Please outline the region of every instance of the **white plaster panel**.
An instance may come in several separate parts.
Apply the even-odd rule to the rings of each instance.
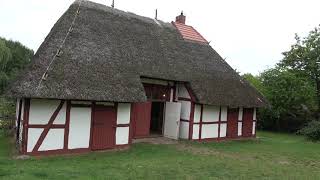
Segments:
[[[31,99],[30,103],[29,120],[29,124],[47,124],[50,118],[59,105],[60,104],[60,100],[53,100],[35,99]],[[54,123],[59,123],[63,124],[65,123],[66,107],[65,103],[63,107],[60,111],[56,118]]]
[[[217,138],[218,136],[218,124],[203,124],[202,126],[202,130],[201,137],[202,139],[209,138]]]
[[[256,108],[254,108],[253,115],[253,120],[256,120]]]
[[[39,151],[55,150],[59,149],[63,149],[64,143],[64,129],[50,129],[44,140],[39,149]]]
[[[69,149],[84,148],[88,148],[89,146],[90,133],[91,125],[91,108],[83,107],[72,107],[70,110],[70,119],[69,136],[68,147]]]
[[[27,152],[32,152],[32,151],[40,136],[43,130],[43,128],[29,128],[28,131],[28,137],[27,148]]]
[[[16,125],[17,127],[17,123],[19,111],[19,103],[20,99],[18,98],[17,97],[16,106]]]
[[[66,120],[66,104],[67,104],[65,101],[64,103],[56,118],[53,123],[54,124],[65,124]],[[59,103],[60,105],[60,102]]]
[[[116,132],[116,145],[121,145],[128,144],[129,140],[129,127],[117,127]]]
[[[256,122],[254,121],[253,123],[252,132],[253,136],[255,134],[256,126]]]
[[[221,107],[221,121],[227,121],[227,109],[229,108],[225,107]]]
[[[189,135],[189,122],[187,122],[181,121],[180,124],[179,133],[179,137],[182,139],[188,139]]]
[[[194,122],[200,122],[201,110],[201,105],[195,105],[194,108],[195,108],[194,111]]]
[[[179,101],[181,104],[181,111],[180,118],[185,120],[189,120],[190,119],[191,103],[190,101]]]
[[[22,100],[22,104],[21,117],[22,121],[24,118],[24,109],[25,105],[23,104],[25,104],[25,100],[23,98]]]
[[[117,115],[117,124],[129,124],[130,122],[130,110],[131,104],[129,103],[120,103],[118,104]]]
[[[226,137],[227,129],[227,123],[221,123],[220,126],[220,137]]]
[[[193,126],[193,130],[192,139],[199,139],[199,124],[194,124]]]
[[[240,107],[239,110],[238,120],[242,121],[243,117],[243,107]]]
[[[19,135],[19,143],[23,142],[22,141],[23,131],[23,120],[20,121]]]
[[[202,121],[205,122],[215,122],[219,121],[219,115],[220,107],[216,106],[212,106],[204,105],[203,108]]]
[[[185,84],[180,84],[176,85],[178,86],[178,97],[187,98],[191,98],[188,91],[184,85]]]
[[[242,136],[242,122],[238,122],[238,136]]]

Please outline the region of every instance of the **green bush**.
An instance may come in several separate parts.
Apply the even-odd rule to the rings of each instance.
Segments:
[[[304,135],[309,139],[313,141],[320,141],[320,121],[312,120],[314,121],[309,122],[305,127],[298,131],[298,134],[300,134]]]

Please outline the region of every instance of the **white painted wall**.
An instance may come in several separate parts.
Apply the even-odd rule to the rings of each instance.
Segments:
[[[255,133],[256,127],[256,122],[255,121],[253,122],[252,135],[256,134]]]
[[[186,120],[190,120],[191,104],[191,102],[189,101],[179,101],[181,104],[181,111],[180,118]]]
[[[226,137],[227,129],[227,123],[221,123],[220,126],[220,137]]]
[[[202,139],[211,138],[217,138],[218,136],[218,124],[203,124],[202,126],[202,130],[201,137]]]
[[[182,139],[188,139],[189,135],[189,122],[180,121],[179,137]]]
[[[130,122],[130,118],[131,104],[129,103],[118,103],[117,114],[117,124],[129,124]],[[117,127],[116,132],[116,145],[121,145],[128,144],[129,142],[129,127]]]
[[[91,123],[91,108],[87,107],[72,107],[70,110],[70,119],[69,136],[68,147],[69,149],[84,148],[88,148],[89,146],[90,133]]]
[[[170,102],[173,102],[174,92],[173,88],[171,88],[170,91]]]
[[[242,121],[243,117],[243,107],[240,107],[239,110],[238,120]]]
[[[256,108],[254,108],[253,115],[253,120],[257,120],[256,117]]]
[[[130,114],[131,104],[129,103],[118,103],[117,116],[117,124],[129,124],[130,122]]]
[[[241,121],[243,120],[243,107],[239,107],[239,109],[238,120]],[[242,136],[242,122],[238,122],[238,136]]]
[[[242,136],[242,122],[238,122],[238,136]]]
[[[43,128],[29,128],[28,131],[28,137],[27,148],[27,152],[32,152],[32,151],[40,136],[43,131]]]
[[[220,107],[218,106],[213,106],[203,105],[203,110],[202,121],[205,122],[215,122],[219,121],[219,115]]]
[[[192,139],[199,139],[199,124],[194,124],[193,126],[193,130]]]
[[[16,103],[16,110],[15,123],[16,128],[18,124],[18,122],[17,124],[19,112],[19,104],[20,100],[21,99],[17,98]]]
[[[221,107],[221,121],[227,121],[227,109],[229,108],[225,107]]]
[[[178,85],[177,83],[178,91],[177,93],[178,97],[187,98],[191,98],[185,86],[184,85],[184,84],[179,83]]]
[[[116,145],[121,145],[128,144],[129,140],[129,127],[117,127],[116,132]]]
[[[60,100],[54,100],[36,99],[31,99],[30,101],[29,120],[29,124],[47,124],[50,118],[59,105],[60,104]],[[54,122],[54,124],[65,124],[66,114],[66,101],[56,118]]]
[[[194,113],[194,122],[200,122],[201,112],[201,105],[196,104],[195,106]]]
[[[50,129],[48,133],[40,147],[39,150],[40,151],[54,150],[63,149],[64,143],[64,129]]]

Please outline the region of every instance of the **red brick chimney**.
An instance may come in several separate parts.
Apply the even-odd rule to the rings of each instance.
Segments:
[[[183,13],[182,11],[180,15],[176,17],[176,23],[178,23],[185,24],[186,18],[187,17],[183,15]]]

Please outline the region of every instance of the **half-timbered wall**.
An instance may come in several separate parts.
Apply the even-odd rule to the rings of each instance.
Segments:
[[[194,113],[193,132],[192,139],[207,139],[222,138],[226,137],[227,127],[227,107],[214,106],[204,105],[198,105],[198,103],[195,107]]]
[[[26,107],[27,112],[22,112],[24,115],[21,124],[25,123],[25,127],[21,136],[25,138],[23,143],[25,147],[21,152],[33,154],[41,154],[41,152],[66,153],[76,150],[90,150],[92,127],[92,109],[95,105],[114,106],[116,109],[116,116],[117,118],[115,126],[116,130],[114,135],[116,141],[115,146],[129,144],[130,120],[131,103],[109,103],[103,102],[77,101],[54,100],[38,99],[27,99],[28,103]],[[27,121],[24,120],[26,117]]]
[[[116,139],[116,145],[121,145],[128,144],[129,142],[129,133],[130,129],[129,128],[130,122],[130,118],[131,104],[129,103],[120,103],[118,104],[117,113],[117,120]]]
[[[34,148],[40,137],[44,132],[45,127],[40,125],[47,125],[50,119],[62,101],[58,100],[51,100],[35,99],[31,99],[30,104],[28,122],[29,129],[28,130],[27,152],[32,152]],[[40,151],[55,150],[63,148],[64,140],[64,127],[59,128],[51,129],[50,128],[43,140],[38,149]],[[66,102],[63,102],[63,105],[52,124],[64,125],[66,121]]]

